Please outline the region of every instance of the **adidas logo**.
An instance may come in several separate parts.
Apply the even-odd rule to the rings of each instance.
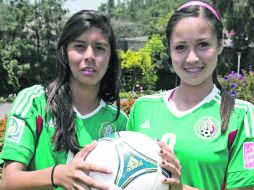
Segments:
[[[140,128],[144,128],[149,129],[150,128],[150,124],[148,119],[147,121],[146,121],[139,126]]]
[[[144,164],[143,163],[142,161],[139,161],[133,157],[130,157],[130,158],[127,165],[127,172],[129,172],[138,167]]]

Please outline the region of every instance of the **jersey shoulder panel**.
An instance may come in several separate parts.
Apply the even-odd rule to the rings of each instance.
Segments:
[[[235,103],[234,108],[237,109],[243,110],[246,111],[253,111],[254,105],[251,103],[247,101],[239,99],[235,99]]]
[[[163,102],[164,100],[164,98],[167,93],[165,92],[162,93],[150,95],[146,95],[141,97],[136,100],[135,105],[136,103],[138,104],[142,102],[154,103]]]
[[[41,85],[36,85],[26,88],[19,92],[15,100],[14,101],[11,112],[12,115],[21,116],[19,117],[26,118],[31,117],[32,111],[30,110],[37,109],[43,109],[38,107],[42,106],[44,110],[44,108],[46,101],[46,97],[44,89],[45,88]]]

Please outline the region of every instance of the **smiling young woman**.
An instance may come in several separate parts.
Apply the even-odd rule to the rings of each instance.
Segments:
[[[222,88],[217,79],[216,69],[218,62],[218,57],[223,51],[222,35],[223,28],[219,14],[212,5],[202,1],[196,0],[190,0],[179,7],[171,17],[166,28],[166,35],[173,67],[180,80],[179,86],[162,94],[154,96],[145,96],[138,99],[135,103],[131,110],[127,129],[141,132],[153,138],[160,139],[161,153],[164,159],[160,165],[172,172],[172,178],[165,178],[163,183],[170,183],[172,190],[191,189],[211,190],[228,189],[238,189],[253,190],[254,184],[254,106],[247,101],[235,99],[226,91]],[[172,150],[168,147],[173,147]]]

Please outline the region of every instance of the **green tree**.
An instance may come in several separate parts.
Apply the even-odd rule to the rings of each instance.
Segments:
[[[173,11],[178,5],[185,0],[177,0],[173,1],[163,0],[126,0],[124,1],[118,1],[117,4],[114,4],[114,9],[112,10],[109,5],[103,4],[99,7],[99,10],[109,13],[110,11],[110,16],[113,21],[114,25],[115,32],[117,37],[131,37],[139,35],[141,36],[146,35],[158,34],[164,35],[165,27],[167,22]],[[126,27],[128,32],[123,31]]]
[[[66,11],[62,9],[63,0],[46,0],[42,1],[36,0],[32,3],[28,0],[13,0],[8,3],[8,14],[4,15],[4,19],[6,23],[6,29],[1,40],[2,50],[0,53],[0,64],[3,69],[2,73],[6,73],[5,79],[6,83],[4,86],[8,87],[6,92],[2,91],[1,90],[0,95],[5,95],[9,93],[15,93],[26,86],[47,81],[51,78],[54,70],[56,49],[56,43],[60,34],[63,23],[63,16],[65,15]]]
[[[244,0],[246,1],[238,0],[234,0],[230,1],[223,1],[214,3],[217,5],[217,6],[222,15],[224,22],[228,31],[233,30],[235,31],[235,41],[236,45],[243,47],[254,41],[254,26],[253,28],[254,22],[254,1],[252,0]],[[248,21],[245,20],[248,19]]]
[[[113,15],[113,11],[115,7],[115,3],[114,0],[108,0],[108,13],[109,17],[112,17]]]
[[[4,0],[1,0],[0,3],[0,51],[0,60],[1,62],[1,53],[3,49],[4,44],[3,40],[4,34],[5,28],[6,30],[5,23],[6,23],[3,16],[7,14],[6,9],[7,11],[7,4],[2,1]],[[3,64],[0,63],[0,91],[4,92],[8,91],[8,86],[4,85],[6,84],[6,80],[8,76],[8,74],[4,68],[3,69]]]
[[[212,0],[214,4],[215,4],[222,16],[223,20],[223,22],[227,31],[231,31],[233,35],[233,48],[237,51],[242,51],[242,64],[243,68],[247,69],[251,66],[254,66],[253,61],[249,61],[252,59],[248,59],[254,57],[254,51],[251,51],[250,47],[249,47],[254,41],[254,1],[252,0],[238,0],[224,1],[220,1]],[[237,59],[237,56],[234,57]],[[236,56],[236,51],[235,54]]]

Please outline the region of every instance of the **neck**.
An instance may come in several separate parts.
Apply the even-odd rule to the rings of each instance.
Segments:
[[[81,115],[89,114],[90,113],[98,107],[100,103],[100,98],[98,97],[98,93],[99,89],[98,88],[90,87],[81,87],[76,85],[72,83],[70,89],[71,87],[73,103],[74,106]]]
[[[177,88],[172,98],[172,100],[177,108],[178,109],[181,111],[185,111],[190,109],[197,105],[199,103],[206,97],[208,96],[208,95],[212,90],[214,86],[213,83],[210,83],[210,84],[195,86],[193,86],[182,84]]]

